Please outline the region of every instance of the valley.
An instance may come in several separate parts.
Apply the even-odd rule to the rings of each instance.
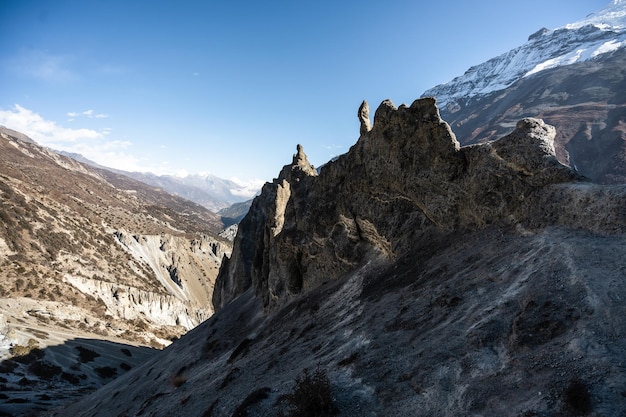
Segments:
[[[20,132],[0,125],[0,416],[91,417],[154,416],[250,417],[355,416],[590,417],[626,415],[626,323],[626,86],[626,2],[615,0],[602,9],[566,26],[534,31],[523,45],[472,67],[449,82],[432,87],[410,103],[397,105],[382,99],[370,121],[370,105],[363,99],[354,122],[357,141],[316,170],[300,143],[292,157],[259,192],[238,179],[224,180],[210,174],[160,175],[109,169],[74,153],[54,152]],[[216,124],[197,133],[182,125],[167,127],[176,146],[198,134],[211,143],[195,143],[195,149],[221,155],[209,139],[220,132]],[[254,124],[242,130],[276,154],[281,140]],[[88,110],[64,114],[96,125],[109,115]],[[151,137],[150,148],[163,154],[172,150]],[[277,109],[267,106],[254,109],[269,121]],[[112,130],[104,125],[91,135],[103,140]],[[231,128],[257,120],[250,111]],[[316,139],[315,145],[330,151],[336,148]],[[11,116],[29,112],[17,104]],[[241,153],[234,164],[251,160]]]
[[[0,411],[29,413],[34,403],[23,398],[26,388],[31,396],[44,395],[42,409],[94,389],[123,373],[213,315],[210,302],[214,284],[223,256],[230,253],[232,242],[217,235],[224,226],[219,216],[198,205],[137,181],[85,165],[17,137],[9,130],[2,130],[0,141],[0,194],[2,198],[0,206],[0,312],[4,325],[0,331],[2,342],[0,357],[4,366],[0,381],[7,398],[0,399]],[[99,358],[94,363],[94,367],[107,369],[108,374],[102,377],[92,369],[87,372],[77,356],[81,347],[92,349]],[[50,370],[53,374],[37,375],[39,368]],[[47,387],[56,385],[58,395],[52,395]],[[137,354],[127,357],[121,350]]]

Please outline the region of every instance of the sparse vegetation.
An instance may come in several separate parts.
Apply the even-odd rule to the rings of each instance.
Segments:
[[[29,355],[34,351],[39,349],[39,342],[35,339],[30,338],[28,341],[26,346],[22,345],[16,345],[10,348],[10,353],[15,357],[25,357]]]
[[[336,415],[339,411],[335,405],[332,396],[332,392],[329,379],[325,371],[318,369],[312,374],[306,368],[296,379],[295,384],[292,392],[285,397],[288,406],[287,414],[281,414],[286,417],[324,417]]]
[[[98,375],[100,377],[104,379],[109,378],[115,377],[117,374],[117,369],[109,366],[105,366],[103,367],[99,367],[94,369],[94,370]]]
[[[584,416],[589,414],[592,410],[591,397],[587,385],[580,380],[574,379],[569,382],[568,386],[564,389],[563,397],[566,408],[576,416]]]
[[[101,356],[98,353],[90,349],[85,348],[82,346],[76,346],[75,349],[78,350],[79,354],[79,360],[81,363],[85,363],[90,362],[95,360],[95,358]]]

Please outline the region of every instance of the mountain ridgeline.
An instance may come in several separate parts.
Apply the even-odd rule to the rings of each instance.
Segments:
[[[445,84],[436,86],[426,91],[423,95],[435,97],[440,105],[442,117],[452,126],[462,146],[497,139],[509,131],[523,117],[538,117],[557,128],[555,141],[556,155],[559,160],[595,182],[614,184],[626,182],[626,2],[614,1],[610,6],[579,21],[554,30],[543,29],[530,36],[527,43],[508,52],[471,68],[464,74]]]
[[[312,382],[306,375],[327,376],[334,409],[344,416],[452,416],[465,415],[500,416],[623,415],[626,410],[626,375],[619,366],[626,352],[624,316],[626,240],[626,185],[594,185],[557,160],[554,147],[555,129],[538,119],[523,118],[508,135],[493,142],[461,147],[448,124],[441,119],[433,98],[426,98],[398,108],[386,100],[376,111],[373,127],[367,121],[365,104],[359,113],[362,126],[360,139],[349,151],[317,172],[308,162],[302,146],[273,182],[266,184],[240,224],[231,257],[222,263],[212,299],[217,313],[155,357],[81,401],[55,414],[80,416],[147,415],[262,416],[293,412],[293,404]]]

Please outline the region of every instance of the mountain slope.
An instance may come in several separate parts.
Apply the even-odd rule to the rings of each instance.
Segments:
[[[626,84],[626,49],[621,49],[612,53],[604,55],[594,60],[551,69],[521,80],[501,91],[472,99],[452,113],[442,110],[442,115],[447,118],[457,133],[459,140],[465,144],[478,143],[495,139],[509,130],[519,118],[534,115],[557,127],[556,146],[557,156],[561,162],[569,165],[594,181],[604,183],[622,183],[626,181]]]
[[[378,108],[372,130],[366,130],[351,150],[316,174],[301,147],[273,183],[267,184],[240,225],[231,258],[221,268],[213,300],[218,313],[140,367],[55,415],[99,416],[114,415],[264,416],[286,411],[295,388],[303,387],[303,369],[328,376],[335,405],[342,416],[456,416],[460,415],[503,416],[623,415],[626,409],[623,393],[626,376],[620,364],[626,351],[623,298],[626,294],[623,278],[626,243],[626,187],[590,184],[555,159],[554,129],[535,119],[523,119],[509,135],[493,143],[460,147],[448,125],[441,120],[432,100],[424,99],[397,109],[388,101]]]
[[[472,68],[464,75],[427,91],[424,95],[435,96],[442,109],[442,116],[450,123],[462,144],[478,143],[496,139],[511,129],[521,117],[539,117],[557,128],[556,147],[558,159],[594,181],[602,183],[623,183],[626,179],[626,97],[624,93],[626,84],[625,58],[626,54],[626,3],[616,2],[611,6],[580,21],[552,31],[542,31],[531,37],[528,43],[505,54]]]
[[[106,181],[99,170],[88,167],[40,147],[3,134],[0,142],[3,158],[0,164],[2,199],[0,247],[7,277],[3,292],[13,295],[34,295],[33,289],[27,290],[28,284],[13,284],[16,279],[48,277],[56,285],[62,282],[75,286],[102,287],[108,283],[169,296],[184,303],[193,302],[201,310],[206,310],[207,297],[211,294],[210,287],[223,253],[228,251],[229,243],[214,234],[223,227],[219,217],[200,206],[173,196],[131,179],[118,176],[115,183],[125,188],[116,188]],[[36,285],[35,289],[54,301],[56,297]],[[206,311],[190,321],[197,323],[210,312]],[[197,287],[198,276],[207,282]]]
[[[13,136],[11,131],[3,130],[0,134],[0,315],[0,366],[0,381],[4,392],[12,392],[19,397],[0,398],[15,403],[26,388],[34,395],[44,394],[53,380],[59,396],[81,395],[86,387],[92,389],[110,380],[110,372],[100,379],[91,370],[84,381],[67,359],[77,355],[77,348],[93,349],[94,345],[105,350],[96,353],[107,359],[96,360],[96,367],[108,367],[111,358],[116,358],[115,371],[119,375],[148,355],[143,354],[126,360],[124,352],[108,353],[111,345],[97,340],[114,342],[131,352],[140,353],[133,346],[146,345],[161,348],[213,314],[210,304],[214,282],[223,255],[230,252],[231,243],[215,234],[223,227],[220,217],[202,207],[131,179],[117,176],[114,187],[105,173]],[[41,356],[38,350],[65,343],[71,355],[54,349]],[[79,337],[84,341],[68,345],[67,338]],[[15,366],[16,358],[23,356],[29,361]],[[28,383],[15,379],[14,371],[22,375]],[[28,355],[29,351],[37,352],[36,356]]]
[[[462,102],[474,97],[488,94],[505,88],[523,78],[531,76],[547,69],[589,60],[610,52],[626,47],[626,3],[622,0],[615,0],[608,6],[582,20],[554,30],[542,29],[530,36],[527,43],[506,53],[471,68],[464,74],[447,83],[433,87],[425,92],[424,96],[436,97],[441,108],[451,111]]]

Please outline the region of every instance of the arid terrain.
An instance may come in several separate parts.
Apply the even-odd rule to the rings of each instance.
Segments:
[[[554,148],[555,129],[533,118],[520,121],[513,132],[495,142],[461,148],[447,124],[441,120],[432,98],[397,108],[387,101],[377,109],[373,127],[363,121],[362,135],[351,151],[317,173],[309,164],[301,146],[273,184],[267,184],[240,225],[231,258],[221,267],[213,300],[217,311],[211,318],[137,368],[80,401],[51,415],[102,416],[147,415],[252,416],[299,415],[295,410],[310,399],[309,408],[327,400],[333,403],[321,415],[372,416],[612,416],[626,413],[626,374],[622,371],[626,345],[623,340],[626,257],[626,187],[591,184],[557,161]]]
[[[23,135],[3,128],[0,139],[0,290],[0,360],[13,359],[2,363],[0,382],[5,398],[0,398],[0,410],[6,410],[2,403],[28,411],[29,401],[23,402],[25,393],[33,397],[45,394],[42,404],[50,404],[70,394],[59,394],[68,389],[78,396],[97,387],[129,369],[142,360],[211,316],[213,310],[210,303],[215,279],[223,256],[231,250],[230,241],[217,235],[224,226],[219,216],[200,206],[123,176],[84,165],[39,146]],[[78,354],[77,345],[94,350],[100,358],[79,368],[71,358]],[[103,377],[82,368],[92,366],[113,368]],[[14,360],[22,356],[33,362],[13,366]],[[36,366],[42,366],[51,373],[38,375]],[[120,352],[120,348],[137,353],[129,357]],[[46,393],[52,385],[56,394]]]

